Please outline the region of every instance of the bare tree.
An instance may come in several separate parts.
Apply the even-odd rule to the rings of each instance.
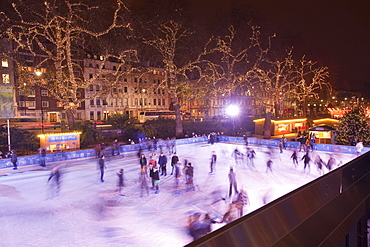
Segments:
[[[33,74],[20,74],[21,85],[32,84],[47,89],[54,98],[62,103],[68,119],[68,125],[70,129],[74,129],[76,110],[83,101],[87,100],[82,91],[98,80],[115,84],[119,79],[118,72],[109,76],[103,76],[105,62],[113,57],[107,51],[103,54],[99,68],[93,78],[83,78],[84,64],[83,64],[85,41],[89,38],[99,38],[116,28],[129,28],[129,24],[120,18],[122,12],[126,10],[125,5],[119,0],[111,1],[112,7],[107,11],[99,12],[99,6],[91,6],[83,3],[66,0],[58,1],[45,1],[34,9],[26,8],[25,3],[21,0],[12,4],[14,12],[12,18],[8,18],[7,13],[2,13],[3,20],[9,23],[3,35],[15,43],[14,53],[10,54],[21,70],[25,66],[19,54],[28,53],[35,57],[33,66],[36,71],[44,72],[41,79]],[[124,62],[129,52],[120,53],[116,58]],[[101,15],[105,15],[104,21],[109,19],[109,23],[95,21]],[[115,80],[111,81],[114,75]]]
[[[180,23],[171,20],[160,24],[156,26],[158,32],[151,32],[151,38],[144,38],[145,43],[155,48],[160,53],[165,72],[165,78],[159,86],[166,89],[169,93],[172,105],[176,115],[176,136],[181,136],[183,133],[180,108],[184,104],[189,100],[205,95],[209,90],[211,85],[215,82],[218,75],[218,66],[206,58],[208,51],[207,47],[210,43],[206,43],[203,50],[191,57],[178,52],[181,46],[180,42],[191,33],[187,30]],[[181,55],[181,59],[177,58]]]
[[[302,112],[303,116],[307,117],[307,100],[310,98],[318,99],[321,94],[322,96],[322,91],[328,91],[331,95],[332,87],[328,81],[329,75],[328,67],[324,66],[318,66],[316,62],[311,61],[305,59],[304,55],[299,62],[296,70],[297,76],[296,90],[293,91],[293,97],[297,99],[301,103],[302,107]]]

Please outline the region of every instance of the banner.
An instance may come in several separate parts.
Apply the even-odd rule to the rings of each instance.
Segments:
[[[13,87],[8,85],[0,84],[0,118],[6,118],[4,119],[13,118],[14,116],[14,110],[13,91]]]

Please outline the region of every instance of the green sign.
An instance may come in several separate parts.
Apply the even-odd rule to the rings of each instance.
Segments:
[[[0,84],[0,118],[13,118],[14,116],[14,106],[13,87],[8,85]]]

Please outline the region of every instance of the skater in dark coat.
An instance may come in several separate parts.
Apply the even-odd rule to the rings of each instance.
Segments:
[[[159,157],[158,162],[158,163],[160,167],[162,172],[161,174],[162,176],[166,176],[167,174],[166,166],[167,162],[167,157],[162,151]]]
[[[13,170],[16,170],[17,168],[17,153],[13,150],[12,149],[10,156],[11,154],[11,162],[12,162],[14,167]]]
[[[104,182],[104,169],[106,169],[105,163],[105,159],[104,155],[102,155],[99,160],[98,163],[98,164],[100,171],[100,178],[101,182]]]
[[[40,154],[40,166],[45,167],[46,165],[46,160],[45,162],[46,158],[46,150],[42,148]]]
[[[150,176],[152,179],[152,185],[153,185],[152,189],[156,188],[155,194],[159,194],[160,190],[159,192],[159,183],[160,181],[158,168],[159,167],[150,165],[149,167],[150,171]]]
[[[266,164],[266,172],[267,174],[269,170],[272,174],[272,163],[273,163],[271,159],[269,159]]]
[[[309,157],[309,153],[308,150],[304,156],[303,156],[301,160],[305,161],[304,162],[304,171],[306,171],[306,167],[308,167],[309,170],[310,168],[310,164],[309,164],[311,160],[310,155]]]
[[[139,162],[141,166],[142,167],[147,165],[147,160],[144,154],[142,154],[141,153]]]
[[[293,160],[293,163],[296,168],[298,165],[298,159],[297,152],[298,151],[294,150],[290,158]]]
[[[179,161],[179,159],[176,153],[174,153],[171,159],[171,164],[172,168],[171,175],[173,175],[174,167],[174,165],[178,163]]]
[[[234,168],[230,168],[229,174],[228,174],[230,186],[229,187],[229,197],[231,197],[232,193],[232,188],[234,188],[236,194],[238,194],[237,184],[236,179],[236,175],[233,169]]]
[[[329,171],[330,171],[334,168],[333,167],[336,163],[336,161],[334,157],[332,156],[331,155],[328,161],[326,166]],[[340,163],[341,165],[341,162]],[[338,165],[339,167],[339,164]]]
[[[217,158],[217,156],[215,152],[216,151],[212,151],[211,161],[210,166],[210,174],[213,174],[214,172],[215,167]]]

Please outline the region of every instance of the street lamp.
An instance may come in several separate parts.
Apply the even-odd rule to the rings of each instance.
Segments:
[[[232,117],[234,117],[238,115],[239,113],[239,107],[236,105],[229,105],[226,109],[226,114]]]
[[[41,115],[42,127],[41,125],[42,129],[42,133],[44,133],[44,115],[43,108],[42,93],[42,89],[39,85],[40,99],[41,103],[40,105]],[[36,76],[40,77],[42,75],[42,71],[40,70],[35,70],[35,72]]]

